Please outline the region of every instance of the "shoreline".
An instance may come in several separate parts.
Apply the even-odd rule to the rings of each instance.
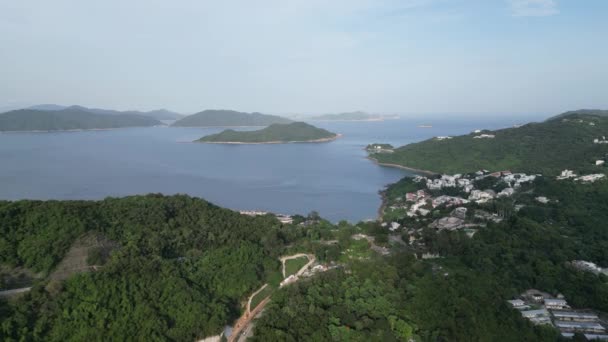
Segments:
[[[376,164],[381,166],[397,168],[424,174],[429,175],[435,175],[439,174],[439,173],[428,170],[418,169],[401,165],[397,164],[386,163],[380,162],[376,159],[370,156],[366,157]]]
[[[302,141],[280,141],[258,142],[221,142],[199,141],[193,141],[194,143],[215,144],[241,145],[251,145],[274,144],[278,144],[301,143],[319,143],[330,142],[338,139],[342,137],[342,134],[337,134],[333,137]]]

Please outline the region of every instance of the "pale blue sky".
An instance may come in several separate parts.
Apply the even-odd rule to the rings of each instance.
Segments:
[[[392,113],[452,112],[499,113],[554,113],[576,108],[608,108],[608,0],[594,0],[246,0],[205,1],[201,0],[114,0],[94,1],[72,0],[0,0],[0,107],[48,103],[72,104],[121,109],[151,109],[163,107],[186,113],[209,108],[223,108],[274,113],[316,113],[361,110]]]

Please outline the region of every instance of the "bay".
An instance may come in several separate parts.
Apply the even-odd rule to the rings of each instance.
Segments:
[[[344,219],[352,222],[375,218],[380,202],[379,192],[385,185],[413,173],[403,170],[378,166],[366,158],[365,145],[376,142],[390,143],[396,146],[427,139],[434,136],[463,134],[479,128],[501,128],[517,123],[516,119],[503,118],[490,120],[449,118],[424,121],[407,119],[361,122],[310,122],[315,125],[343,135],[340,139],[329,143],[313,144],[228,145],[190,143],[201,136],[219,132],[222,128],[183,128],[163,127],[119,129],[115,130],[42,133],[0,133],[0,199],[10,200],[27,199],[94,199],[151,193],[175,194],[182,193],[203,198],[218,205],[239,210],[262,210],[288,214],[306,214],[314,210],[334,222]],[[432,124],[433,128],[419,128],[419,124]]]

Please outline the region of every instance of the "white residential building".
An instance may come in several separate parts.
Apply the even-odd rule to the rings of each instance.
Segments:
[[[543,196],[539,196],[534,199],[540,203],[545,204],[549,203],[549,199],[548,198]]]
[[[592,183],[596,181],[605,177],[605,174],[589,174],[591,175],[587,175],[579,177],[574,179],[576,181],[580,181],[586,183]]]
[[[565,179],[574,178],[578,176],[572,171],[567,169],[561,172],[560,176],[557,176],[556,178],[557,180],[561,180]]]
[[[515,191],[513,188],[506,188],[497,194],[497,197],[509,197],[513,195]]]

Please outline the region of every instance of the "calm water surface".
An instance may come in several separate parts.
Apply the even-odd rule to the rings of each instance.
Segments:
[[[335,142],[320,144],[234,145],[199,144],[188,143],[202,136],[220,131],[215,128],[177,128],[163,127],[122,129],[106,131],[43,133],[0,133],[0,199],[101,199],[105,197],[152,193],[174,194],[183,193],[204,198],[218,205],[235,209],[255,209],[294,214],[306,214],[314,209],[333,222],[343,219],[351,221],[375,218],[380,199],[378,193],[385,185],[411,173],[402,170],[377,166],[367,159],[363,148],[371,142],[386,142],[397,145],[423,140],[434,136],[463,134],[478,128],[500,128],[517,123],[507,119],[495,122],[477,122],[458,120],[431,122],[434,128],[417,128],[422,122],[402,119],[379,122],[311,122],[316,125],[344,135]]]

